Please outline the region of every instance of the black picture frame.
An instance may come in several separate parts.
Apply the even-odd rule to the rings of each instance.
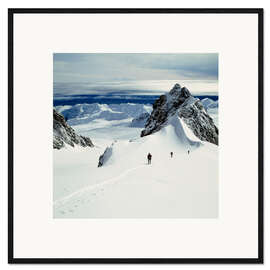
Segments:
[[[263,220],[263,149],[264,145],[263,140],[263,50],[263,9],[245,9],[241,8],[233,9],[145,9],[51,9],[23,9],[16,8],[14,9],[8,9],[8,262],[12,264],[60,264],[64,263],[73,264],[96,263],[109,264],[121,264],[125,263],[144,264],[229,264],[263,264],[263,235],[264,233]],[[13,48],[14,43],[13,36],[13,30],[14,14],[24,14],[22,13],[41,14],[78,14],[87,13],[91,14],[112,13],[124,14],[127,13],[160,13],[205,14],[258,14],[258,125],[259,123],[258,132],[258,258],[14,258],[14,217],[13,206],[14,196],[13,167],[14,149],[13,138],[14,132],[13,127],[14,123],[13,90],[13,79],[14,74],[13,65],[14,61]]]

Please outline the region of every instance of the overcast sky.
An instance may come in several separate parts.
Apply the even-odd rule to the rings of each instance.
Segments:
[[[54,90],[59,93],[63,93],[66,84],[71,92],[80,94],[85,93],[91,93],[96,90],[102,91],[119,90],[153,90],[162,91],[170,89],[162,89],[168,84],[169,88],[170,81],[180,82],[185,81],[194,82],[198,88],[198,83],[203,83],[205,88],[201,91],[217,92],[218,68],[218,54],[213,53],[209,54],[120,54],[92,54],[70,53],[58,53],[54,55]],[[75,86],[80,84],[80,88]],[[207,86],[210,81],[209,88]]]

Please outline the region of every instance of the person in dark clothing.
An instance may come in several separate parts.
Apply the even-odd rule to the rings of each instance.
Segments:
[[[148,162],[148,164],[152,164],[151,163],[152,156],[149,152],[147,156]]]
[[[173,157],[173,152],[170,152],[171,158]]]
[[[188,155],[190,152],[190,150],[188,150]]]

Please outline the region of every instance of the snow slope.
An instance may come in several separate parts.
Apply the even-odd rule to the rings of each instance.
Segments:
[[[179,117],[173,117],[165,128],[156,133],[142,138],[138,137],[130,140],[118,140],[113,142],[111,156],[103,166],[98,168],[98,158],[111,143],[111,140],[102,139],[93,143],[98,146],[91,150],[79,149],[74,150],[66,149],[54,153],[54,218],[215,218],[218,214],[218,147],[212,144],[193,140],[187,131],[188,127],[183,125]],[[147,165],[146,155],[150,151],[153,157],[151,165]],[[172,159],[169,154],[171,151],[175,152]],[[190,154],[186,153],[190,149]]]

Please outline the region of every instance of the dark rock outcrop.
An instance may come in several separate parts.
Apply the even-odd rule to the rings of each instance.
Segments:
[[[104,165],[110,158],[112,155],[112,149],[113,143],[112,146],[106,148],[104,152],[99,158],[98,167],[100,167]]]
[[[141,133],[141,137],[149,135],[154,133],[158,131],[167,125],[169,119],[176,114],[181,118],[199,139],[203,141],[207,141],[218,145],[218,129],[215,125],[211,117],[207,113],[199,99],[193,97],[189,91],[186,87],[182,87],[177,83],[173,88],[168,94],[162,95],[157,99],[153,105],[153,110],[145,126],[145,129]]]
[[[90,138],[79,135],[76,134],[73,128],[69,126],[66,122],[64,117],[54,109],[53,112],[53,148],[57,149],[61,149],[63,147],[67,144],[73,147],[77,145],[84,147],[92,147],[94,146]]]

